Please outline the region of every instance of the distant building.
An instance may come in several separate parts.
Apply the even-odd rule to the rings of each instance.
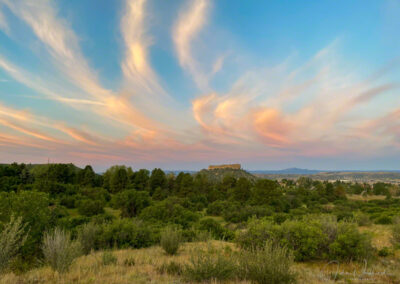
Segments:
[[[241,169],[241,165],[239,164],[227,164],[223,165],[210,165],[208,168],[208,170],[219,169]]]

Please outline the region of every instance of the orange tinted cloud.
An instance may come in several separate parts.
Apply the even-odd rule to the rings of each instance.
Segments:
[[[42,133],[33,129],[30,129],[25,127],[11,122],[4,119],[0,119],[0,124],[30,136],[43,140],[60,143],[61,141],[58,140],[48,135]]]
[[[59,125],[58,128],[76,140],[87,144],[95,146],[98,145],[98,144],[91,135],[83,131],[73,128],[61,125]]]
[[[207,13],[210,3],[208,0],[193,0],[186,9],[182,11],[173,29],[173,38],[179,62],[183,68],[189,71],[198,86],[203,89],[208,89],[207,76],[200,69],[197,62],[192,53],[192,43],[194,39],[198,34],[206,22]],[[217,62],[214,71],[217,72],[221,67],[223,61]]]
[[[265,143],[269,145],[280,146],[290,143],[290,139],[288,136],[290,132],[291,128],[290,124],[284,119],[282,114],[278,110],[274,109],[262,109],[254,112],[253,117],[254,128],[258,135],[260,135]]]

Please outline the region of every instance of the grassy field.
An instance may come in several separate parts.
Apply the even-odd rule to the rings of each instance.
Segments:
[[[165,264],[172,262],[182,265],[188,264],[193,254],[200,249],[210,249],[216,254],[223,254],[228,251],[236,250],[235,244],[222,241],[211,241],[207,242],[186,243],[180,249],[178,255],[169,256],[158,246],[140,249],[115,250],[111,252],[117,259],[116,264],[104,265],[102,260],[103,252],[97,252],[78,258],[68,273],[59,274],[46,267],[35,269],[21,275],[10,273],[3,276],[0,283],[83,283],[187,283],[183,277],[164,273],[159,269]],[[396,251],[392,256],[378,259],[373,264],[363,263],[340,263],[333,261],[331,263],[321,262],[295,263],[292,270],[297,274],[298,283],[400,283],[400,251]],[[362,228],[366,231],[370,231],[373,235],[374,243],[379,248],[387,245],[389,241],[387,226],[374,226]],[[236,280],[223,283],[248,283],[250,282]],[[130,265],[126,264],[127,260],[131,261]],[[210,283],[220,283],[215,280]],[[132,258],[134,263],[132,266]]]

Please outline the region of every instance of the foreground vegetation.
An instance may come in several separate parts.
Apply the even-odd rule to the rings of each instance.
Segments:
[[[214,271],[213,275],[230,276],[223,282],[230,283],[251,283],[252,280],[239,279],[239,272],[229,273],[229,260],[226,264],[220,260],[216,270],[203,269],[210,266],[206,260],[204,265],[197,267],[198,274],[187,274],[183,271],[187,266],[192,267],[192,259],[203,252],[209,253],[213,256],[220,256],[220,259],[231,260],[236,248],[232,243],[221,241],[185,243],[177,255],[168,256],[160,246],[153,246],[149,248],[116,250],[111,252],[117,261],[110,263],[103,263],[104,252],[94,252],[86,256],[79,257],[70,268],[69,272],[61,274],[53,271],[47,266],[33,269],[23,274],[7,273],[0,279],[0,283],[135,283],[176,283],[195,282],[188,277],[204,275],[204,271]],[[365,268],[364,264],[355,262],[347,263],[336,263],[314,262],[310,263],[300,262],[294,263],[291,267],[291,271],[296,277],[297,283],[341,283],[345,282],[358,283],[397,283],[400,278],[398,267],[399,263],[394,262],[394,256],[374,263],[373,267]],[[273,283],[271,282],[259,282],[263,283]],[[257,257],[264,257],[262,254]]]
[[[72,165],[56,164],[32,166],[14,164],[0,166],[0,277],[3,283],[59,282],[108,283],[144,283],[152,281],[158,283],[215,281],[253,283],[323,283],[334,281],[397,283],[400,279],[399,271],[400,221],[400,190],[397,185],[382,183],[368,184],[336,182],[321,182],[302,177],[295,181],[289,180],[276,181],[251,177],[246,173],[235,174],[231,172],[221,178],[221,172],[203,171],[195,175],[181,173],[175,176],[159,169],[134,171],[123,166],[114,166],[101,175],[95,174],[90,166],[80,169]],[[212,174],[218,174],[218,178],[212,178]]]

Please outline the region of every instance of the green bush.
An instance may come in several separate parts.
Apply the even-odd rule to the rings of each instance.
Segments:
[[[294,283],[296,279],[296,275],[292,272],[291,267],[293,263],[293,254],[287,249],[279,246],[270,241],[265,244],[263,248],[242,251],[240,255],[239,268],[241,278],[244,279],[249,280],[255,283],[266,284]]]
[[[111,223],[105,223],[102,227],[101,232],[98,237],[99,248],[111,248],[115,246],[118,248],[128,248],[126,247],[138,248],[147,247],[157,243],[158,241],[157,231],[151,226],[145,223],[140,220],[130,219],[118,219]]]
[[[184,269],[184,274],[186,278],[190,281],[201,282],[214,280],[223,281],[235,278],[237,271],[237,265],[234,261],[230,256],[226,256],[221,252],[216,253],[205,252],[201,250],[196,250],[192,255],[189,264],[186,265]]]
[[[280,225],[276,225],[266,220],[252,220],[249,224],[247,230],[242,232],[237,236],[236,240],[240,247],[249,249],[262,248],[266,241],[270,240],[293,251],[294,255],[296,261],[305,261],[323,259],[352,260],[361,260],[371,258],[374,252],[369,235],[359,232],[357,226],[353,223],[337,223],[333,216],[308,217],[300,221],[286,221]]]
[[[367,226],[371,225],[371,221],[368,215],[360,211],[356,211],[358,212],[353,213],[354,218],[358,225],[361,226]]]
[[[78,203],[78,210],[79,214],[90,217],[91,216],[92,216],[104,213],[103,204],[102,202],[98,200],[94,200],[84,199],[85,200],[80,200]]]
[[[184,228],[188,228],[195,222],[199,220],[199,215],[185,208],[181,204],[176,204],[176,200],[171,199],[167,199],[162,201],[158,202],[151,206],[144,208],[141,213],[140,216],[141,219],[146,221],[165,224],[172,223],[180,225]]]
[[[393,254],[393,252],[389,249],[391,248],[385,247],[384,247],[378,251],[378,255],[382,257],[386,257]]]
[[[93,223],[85,223],[78,231],[78,240],[80,243],[84,254],[89,254],[92,250],[96,249],[96,241],[98,237],[98,235],[101,231],[101,228],[97,225]]]
[[[0,194],[0,220],[4,222],[8,222],[11,216],[20,217],[22,218],[22,222],[27,225],[25,231],[28,232],[27,238],[20,250],[21,256],[26,262],[33,262],[36,256],[40,253],[41,247],[41,241],[43,236],[43,232],[53,225],[54,221],[51,216],[51,211],[49,207],[49,195],[42,192],[30,191],[21,191],[17,193],[13,192],[8,193],[2,192]]]
[[[182,230],[182,237],[183,241],[188,242],[204,242],[209,240],[212,239],[211,233],[207,231],[201,230],[193,226],[192,228]]]
[[[134,217],[138,215],[142,210],[150,205],[150,198],[148,192],[144,191],[130,190],[126,190],[117,194],[113,197],[112,202],[115,208],[121,209],[121,217]]]
[[[70,233],[57,228],[55,230],[45,233],[43,239],[42,249],[44,257],[45,263],[51,266],[52,269],[61,273],[66,272],[69,268],[73,262],[75,258],[79,256],[81,252],[81,248],[80,243],[76,241],[72,241],[70,237]]]
[[[234,233],[231,231],[225,228],[217,221],[211,218],[204,218],[206,219],[202,219],[199,223],[199,229],[202,230],[209,232],[215,239],[226,240],[232,240],[234,237]]]
[[[250,249],[261,248],[264,246],[266,241],[273,241],[294,251],[295,261],[303,261],[315,259],[322,259],[324,256],[324,249],[327,245],[328,239],[328,233],[323,232],[323,227],[320,221],[286,221],[280,225],[277,225],[265,220],[253,220],[249,223],[248,230],[243,232],[238,235],[237,240],[239,246]]]
[[[223,212],[228,206],[228,202],[227,201],[223,201],[219,200],[208,205],[207,212],[208,215],[217,216],[222,216]]]
[[[384,224],[382,225],[392,224],[392,218],[389,216],[385,214],[384,214],[380,216],[375,220],[376,225],[377,224]]]
[[[236,241],[239,247],[247,249],[253,249],[263,247],[266,241],[275,239],[275,232],[277,225],[275,225],[271,222],[266,220],[262,220],[253,218],[249,222],[246,230],[239,232],[236,237]]]
[[[182,239],[181,232],[175,228],[171,227],[166,227],[161,233],[160,244],[161,246],[168,255],[173,255],[177,254],[178,251],[180,246],[181,240]]]
[[[26,240],[27,236],[25,232],[25,226],[22,222],[22,217],[16,218],[12,216],[9,222],[2,226],[0,234],[0,274],[8,268],[10,263],[16,256],[19,250],[22,246]]]
[[[371,259],[374,253],[374,249],[372,246],[371,239],[370,235],[360,232],[357,227],[355,223],[342,222],[344,223],[339,223],[338,230],[338,234],[334,242],[330,244],[329,249],[331,258],[337,260],[343,260],[348,261],[355,260],[359,261]]]
[[[112,252],[106,251],[104,252],[103,252],[101,260],[102,265],[106,266],[109,265],[113,265],[117,264],[117,259]]]
[[[285,221],[278,229],[276,235],[279,241],[280,245],[285,246],[294,251],[295,261],[306,261],[315,259],[319,259],[323,258],[323,249],[327,241],[327,236],[322,230],[322,225],[318,222],[292,221]]]
[[[168,263],[164,263],[157,269],[159,273],[164,274],[166,273],[172,275],[182,275],[183,273],[183,268],[180,264],[173,261],[172,261]]]

